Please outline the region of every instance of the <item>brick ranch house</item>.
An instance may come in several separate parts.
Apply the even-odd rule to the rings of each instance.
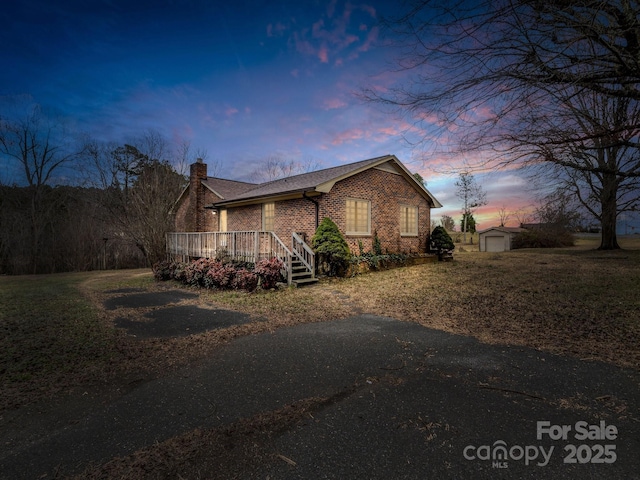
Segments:
[[[308,273],[314,274],[313,253],[306,243],[310,241],[320,221],[327,216],[335,222],[345,237],[352,252],[358,252],[360,243],[366,252],[372,249],[374,236],[378,236],[383,251],[391,253],[420,253],[426,251],[430,232],[431,208],[438,208],[442,206],[435,198],[407,169],[393,154],[284,178],[260,184],[242,182],[207,176],[207,165],[199,161],[190,166],[190,182],[178,199],[172,211],[175,217],[176,233],[167,234],[169,254],[197,257],[214,255],[221,247],[238,258],[253,260],[271,255],[277,256],[288,262],[299,260],[306,265]]]

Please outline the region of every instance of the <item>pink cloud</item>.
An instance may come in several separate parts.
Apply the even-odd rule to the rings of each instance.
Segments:
[[[232,107],[227,107],[224,112],[227,117],[231,117],[238,113],[240,111],[236,108]]]
[[[376,11],[374,7],[369,5],[364,5],[364,4],[359,6],[360,9],[368,13],[369,13],[370,16],[375,19],[376,17]]]
[[[368,51],[372,44],[374,44],[378,39],[379,32],[379,28],[375,25],[369,32],[365,41],[358,49],[359,52],[364,52]]]
[[[353,128],[339,133],[332,138],[331,144],[335,146],[335,145],[339,145],[364,138],[368,135],[366,133],[363,129],[357,128]]]
[[[318,57],[322,63],[328,63],[328,51],[327,47],[323,45],[324,46],[321,46],[318,52]]]
[[[374,21],[376,17],[376,12],[374,8],[367,6],[357,6],[347,3],[340,14],[334,16],[337,3],[333,2],[327,7],[326,14],[314,22],[310,26],[293,32],[291,36],[291,41],[297,51],[304,55],[317,57],[322,63],[329,63],[329,57],[340,57],[340,60],[335,62],[336,65],[342,65],[345,58],[351,60],[357,58],[362,52],[367,52],[378,39],[379,29],[375,26],[369,26],[361,20],[356,24],[352,24],[352,13],[355,9],[359,9],[369,14]],[[277,30],[275,25],[268,25],[267,34],[271,36],[284,31],[284,26]]]
[[[323,107],[325,110],[329,110],[341,108],[347,106],[347,103],[340,99],[336,98],[331,98],[333,99],[326,99],[323,103]]]

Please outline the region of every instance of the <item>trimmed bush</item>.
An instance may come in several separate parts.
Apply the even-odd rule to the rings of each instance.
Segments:
[[[311,245],[318,257],[317,267],[320,273],[328,274],[329,276],[342,275],[349,263],[351,256],[348,245],[342,234],[335,223],[330,218],[324,218],[318,227],[312,239]]]
[[[437,252],[439,260],[442,260],[444,253],[450,252],[454,250],[455,246],[452,239],[445,229],[441,226],[436,226],[431,235],[430,242],[430,246],[431,250]]]

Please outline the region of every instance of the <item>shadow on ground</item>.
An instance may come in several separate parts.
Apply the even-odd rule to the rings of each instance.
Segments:
[[[147,292],[137,289],[122,289],[106,292],[118,295],[108,299],[104,303],[106,310],[154,308],[143,315],[129,315],[117,317],[114,322],[116,327],[123,329],[130,335],[140,338],[165,338],[185,336],[200,333],[211,330],[249,323],[253,320],[248,314],[222,309],[203,308],[197,305],[184,303],[198,298],[198,294],[177,290],[170,290],[154,292]]]

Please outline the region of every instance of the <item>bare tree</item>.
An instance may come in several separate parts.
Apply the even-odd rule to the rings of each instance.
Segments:
[[[423,141],[429,140],[435,127],[441,128],[441,142],[460,151],[478,150],[492,153],[476,167],[539,166],[554,173],[558,182],[573,185],[574,194],[593,183],[600,185],[588,201],[602,226],[601,249],[619,248],[615,236],[615,216],[624,209],[636,208],[630,196],[615,189],[617,184],[626,183],[623,190],[637,188],[636,179],[640,178],[640,166],[637,161],[639,119],[628,112],[636,110],[640,97],[640,4],[636,1],[623,0],[571,2],[544,2],[536,0],[487,0],[476,2],[422,0],[414,2],[409,13],[388,22],[389,29],[403,49],[399,64],[411,80],[398,87],[384,90],[370,89],[364,92],[366,98],[398,109],[425,132]],[[578,102],[590,104],[600,118],[595,122],[587,117]],[[603,108],[611,113],[617,109],[625,111],[615,122],[603,121]],[[562,128],[568,118],[571,129],[570,135]]]
[[[250,176],[251,180],[256,183],[264,183],[291,176],[316,170],[319,168],[319,164],[310,158],[302,162],[297,162],[293,160],[286,160],[279,156],[275,155],[267,158],[263,164],[252,172]]]
[[[214,177],[219,176],[221,168],[221,163],[219,159],[210,160],[206,149],[201,148],[193,149],[190,141],[182,140],[177,146],[175,162],[173,166],[177,173],[187,176],[189,171],[189,165],[190,165],[200,159],[208,165],[208,175]]]
[[[498,214],[501,228],[502,227],[506,226],[505,225],[508,221],[511,215],[507,210],[507,209],[506,205],[502,205],[500,209],[498,210]]]
[[[466,171],[459,174],[458,180],[455,183],[456,189],[456,194],[463,202],[463,207],[462,211],[463,215],[463,220],[461,225],[463,234],[463,243],[466,243],[466,237],[468,222],[472,215],[475,208],[486,204],[486,194],[470,172]]]
[[[132,242],[144,255],[151,265],[165,256],[165,234],[173,228],[170,210],[186,183],[186,178],[175,171],[174,164],[179,162],[184,150],[178,149],[175,154],[164,139],[154,133],[132,140],[127,144],[119,146],[94,143],[89,150],[96,172],[96,177],[105,193],[102,199],[105,213],[111,226],[106,238]],[[164,158],[163,155],[174,155],[178,158]]]
[[[574,196],[569,192],[563,189],[558,189],[540,199],[539,203],[535,210],[535,216],[538,222],[544,227],[550,230],[575,232],[581,226],[583,219],[582,213],[580,211],[581,206]]]
[[[525,224],[530,223],[532,219],[532,213],[526,208],[521,208],[513,212],[513,216],[515,217],[517,221],[519,226],[521,226]]]
[[[572,94],[566,93],[558,100],[561,106],[553,118],[546,119],[548,125],[540,127],[539,133],[547,138],[546,142],[541,142],[541,135],[532,139],[533,151],[553,166],[549,174],[561,182],[564,190],[571,192],[576,200],[601,224],[601,240],[600,249],[618,249],[616,229],[618,215],[624,212],[640,210],[640,150],[637,145],[640,134],[640,102],[627,98],[609,96],[571,88]]]
[[[60,205],[61,197],[55,194],[51,186],[57,180],[55,176],[63,174],[63,170],[79,158],[83,150],[75,141],[74,137],[67,128],[63,120],[50,118],[46,116],[39,105],[31,105],[15,118],[0,118],[0,155],[15,165],[22,175],[17,184],[27,186],[29,194],[29,205],[26,217],[20,220],[29,226],[28,237],[24,239],[28,244],[28,262],[32,273],[37,273],[43,238],[55,215],[53,214]],[[9,226],[4,225],[5,234],[11,234]]]
[[[454,219],[450,216],[446,215],[442,215],[441,218],[440,222],[442,226],[446,231],[451,232],[455,231],[455,223]]]

